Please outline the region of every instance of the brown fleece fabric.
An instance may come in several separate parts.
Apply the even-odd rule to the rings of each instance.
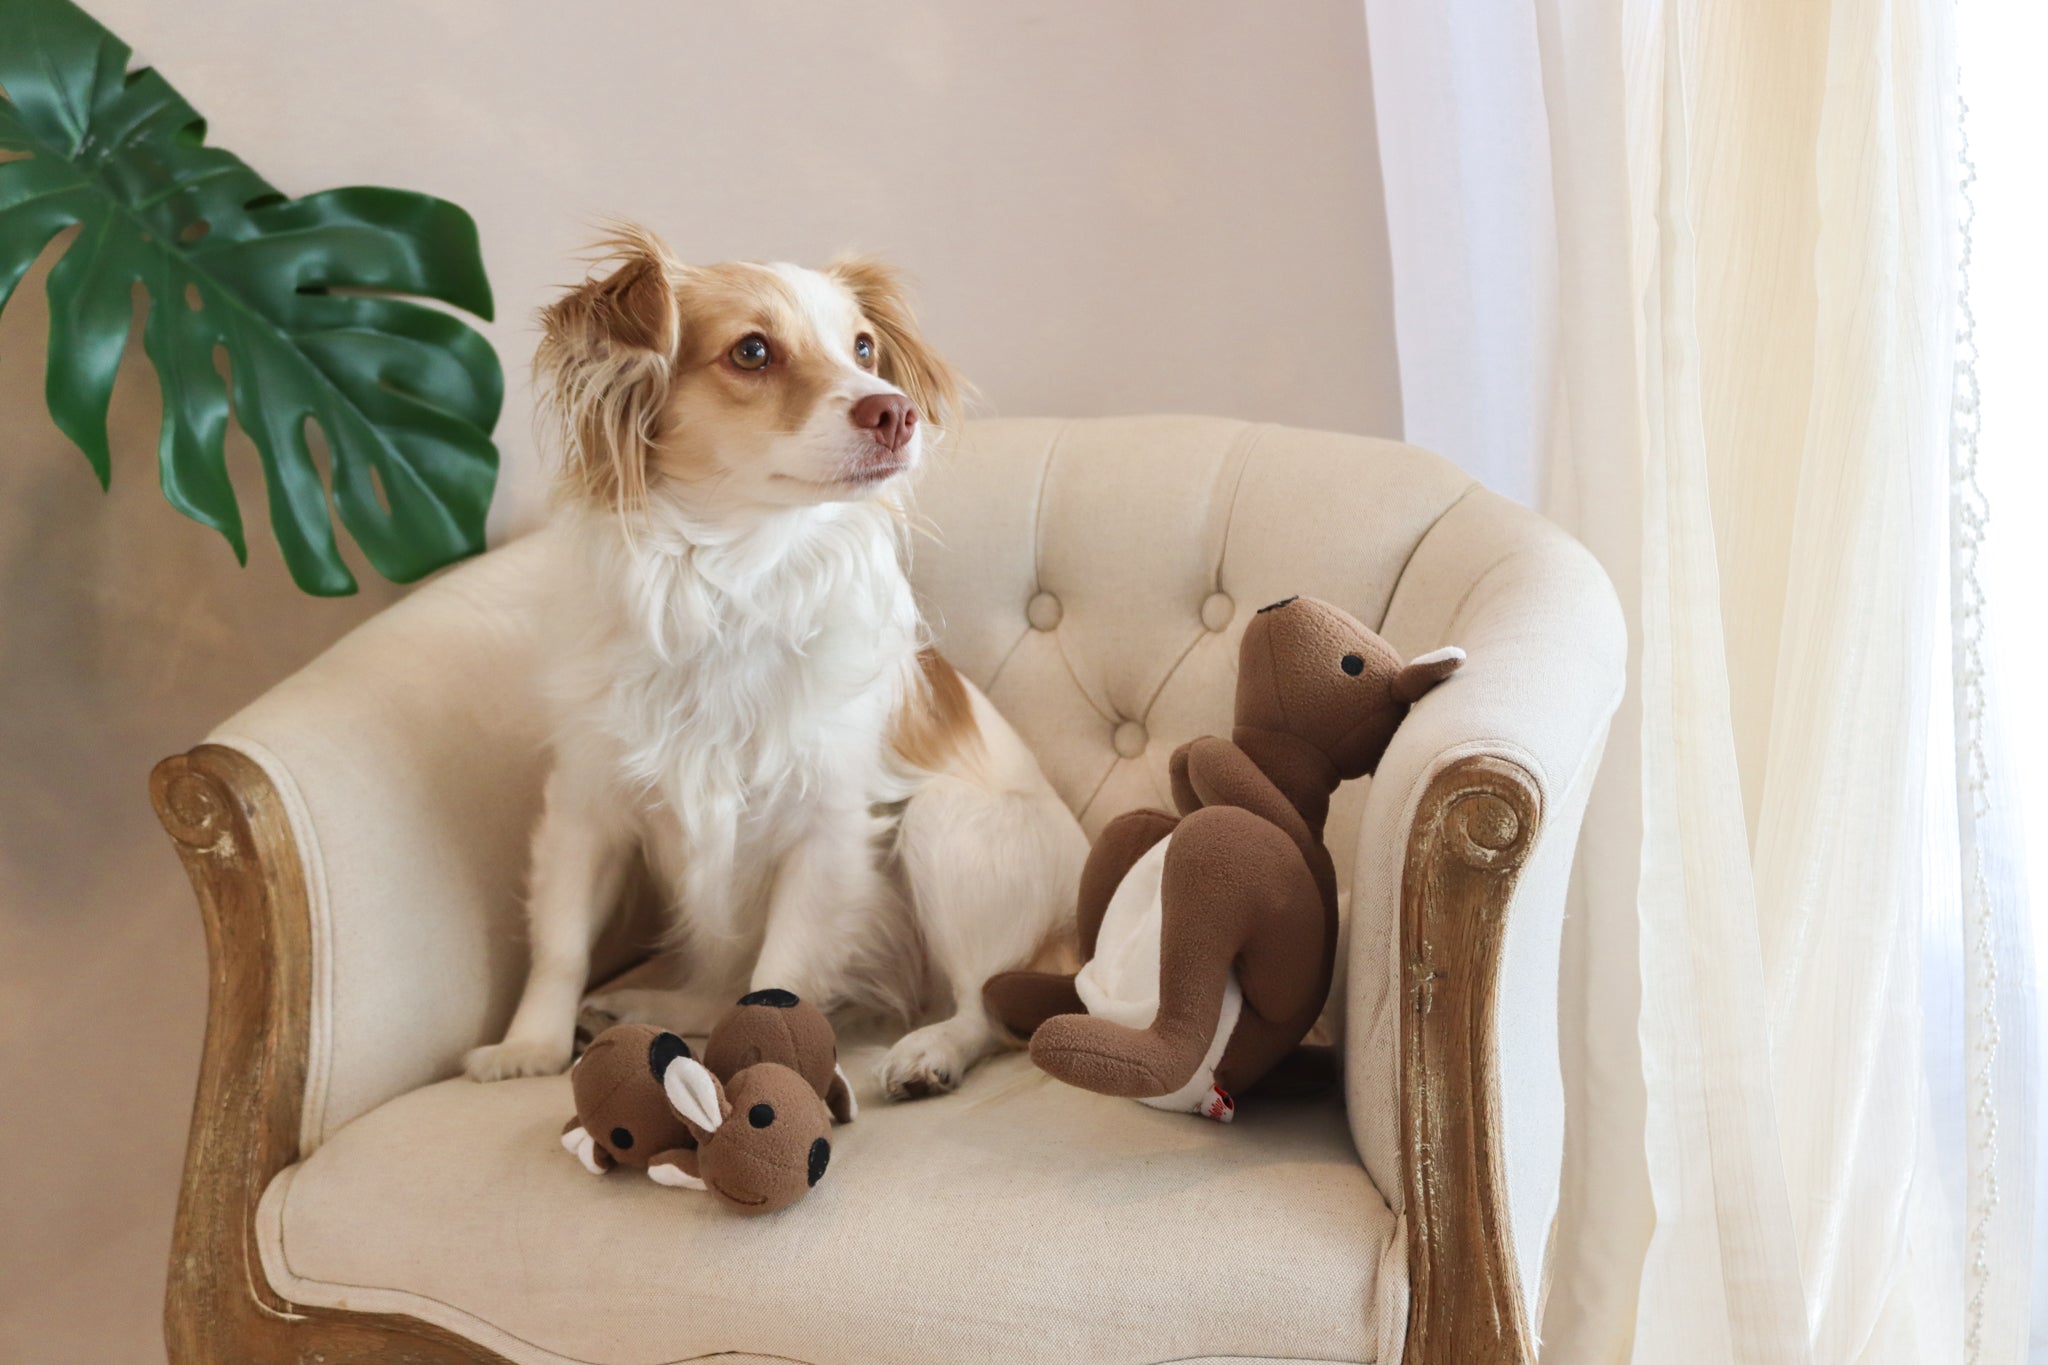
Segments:
[[[703,1060],[708,1070],[726,1082],[744,1068],[763,1062],[776,1062],[796,1070],[828,1104],[836,1121],[846,1122],[851,1115],[851,1094],[837,1069],[836,1036],[822,1011],[787,991],[771,989],[750,993],[721,1017],[707,1041]]]
[[[1241,642],[1234,728],[1230,740],[1207,736],[1184,745],[1170,759],[1170,783],[1180,818],[1158,811],[1131,812],[1111,822],[1095,845],[1083,875],[1077,915],[1082,957],[1092,957],[1103,914],[1116,888],[1145,850],[1171,834],[1163,877],[1159,1010],[1148,1029],[1127,1028],[1080,1012],[1071,977],[1035,972],[1001,973],[984,985],[990,1015],[1029,1039],[1032,1058],[1048,1074],[1101,1093],[1148,1099],[1178,1091],[1196,1072],[1214,1039],[1227,979],[1236,972],[1244,1006],[1216,1070],[1216,1084],[1232,1095],[1256,1082],[1291,1054],[1322,1011],[1332,979],[1337,926],[1336,875],[1322,836],[1331,794],[1342,781],[1373,772],[1410,704],[1460,665],[1461,655],[1406,666],[1386,642],[1342,610],[1314,599],[1291,598],[1259,611]]]
[[[852,1095],[837,1067],[835,1035],[823,1012],[788,991],[769,989],[743,996],[714,1026],[700,1063],[680,1038],[650,1026],[624,1023],[605,1030],[587,1049],[570,1074],[578,1111],[563,1132],[581,1126],[596,1139],[594,1158],[600,1166],[674,1167],[705,1184],[726,1205],[744,1213],[767,1213],[794,1203],[822,1176],[829,1161],[831,1124],[853,1117]],[[711,1078],[721,1122],[708,1129],[678,1114],[663,1087],[670,1068],[679,1063],[702,1067]]]
[[[775,1212],[800,1200],[824,1173],[829,1157],[832,1116],[816,1090],[795,1070],[774,1062],[762,1062],[743,1069],[721,1083],[722,1121],[716,1129],[705,1129],[688,1119],[683,1120],[697,1141],[697,1174],[722,1203],[743,1214]]]
[[[596,1140],[595,1159],[604,1166],[620,1165],[644,1169],[659,1155],[691,1142],[689,1132],[668,1105],[661,1086],[661,1075],[672,1058],[689,1054],[686,1046],[674,1035],[646,1024],[620,1024],[606,1030],[585,1050],[570,1072],[577,1114],[564,1131],[580,1126]]]

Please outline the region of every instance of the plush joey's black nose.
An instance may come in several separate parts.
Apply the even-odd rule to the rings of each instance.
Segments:
[[[830,1156],[830,1144],[826,1138],[820,1137],[813,1142],[809,1150],[807,1172],[807,1185],[815,1186],[826,1170]]]
[[[1297,600],[1300,595],[1296,594],[1285,598],[1258,609],[1258,614],[1263,614],[1284,608]]]
[[[664,1031],[656,1035],[650,1042],[648,1059],[650,1071],[657,1081],[663,1079],[667,1068],[675,1061],[692,1055],[687,1043],[677,1035]]]
[[[788,990],[777,988],[766,988],[748,993],[739,999],[738,1004],[744,1006],[766,1005],[778,1008],[790,1008],[800,1003],[799,997]]]

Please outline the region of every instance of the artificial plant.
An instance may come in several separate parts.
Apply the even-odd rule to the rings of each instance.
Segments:
[[[261,454],[273,529],[295,582],[312,594],[345,595],[357,586],[337,549],[334,513],[378,572],[404,582],[480,549],[498,459],[489,435],[502,405],[502,370],[489,342],[457,317],[413,300],[436,299],[488,320],[493,310],[473,221],[460,207],[420,193],[364,186],[288,198],[231,153],[204,145],[206,121],[152,68],[129,69],[131,49],[68,0],[0,0],[0,307],[53,238],[76,227],[49,273],[48,409],[57,426],[83,451],[104,487],[111,473],[106,412],[131,327],[134,285],[148,294],[142,339],[163,391],[159,468],[163,493],[176,509],[222,533],[246,563],[246,539],[223,452],[230,411]],[[318,426],[331,466],[332,503],[309,444],[308,426]]]

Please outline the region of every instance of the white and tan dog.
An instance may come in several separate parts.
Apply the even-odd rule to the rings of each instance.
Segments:
[[[905,486],[958,406],[957,378],[918,334],[894,274],[870,260],[843,260],[821,272],[784,265],[682,266],[647,232],[622,231],[590,280],[545,310],[536,373],[543,400],[560,420],[565,458],[552,525],[567,570],[551,591],[547,689],[555,704],[553,762],[531,860],[529,980],[505,1040],[470,1053],[466,1070],[478,1080],[552,1072],[566,1066],[594,942],[639,851],[664,885],[686,985],[676,992],[618,991],[591,1003],[607,1014],[700,1033],[745,989],[781,987],[824,1006],[883,1006],[909,1019],[950,1006],[951,1013],[902,1037],[881,1062],[886,1092],[899,1098],[949,1090],[999,1042],[979,992],[989,975],[1029,961],[1071,916],[1086,840],[1022,742],[982,696],[927,645],[905,570]]]

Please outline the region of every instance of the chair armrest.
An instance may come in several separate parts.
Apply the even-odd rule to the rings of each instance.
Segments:
[[[308,1154],[342,1123],[396,1095],[454,1073],[463,1052],[502,1027],[516,998],[525,953],[521,887],[545,767],[545,731],[533,677],[543,570],[552,544],[534,536],[443,575],[368,622],[215,730],[204,747],[161,765],[155,783],[159,813],[180,846],[209,919],[215,996],[238,968],[233,955],[254,952],[273,957],[272,1046],[304,1054],[292,1159]]]
[[[1626,640],[1618,603],[1606,576],[1577,542],[1527,510],[1475,488],[1425,535],[1396,589],[1383,631],[1405,654],[1452,643],[1467,649],[1467,665],[1415,706],[1388,749],[1366,797],[1352,892],[1347,993],[1347,1097],[1353,1133],[1369,1171],[1404,1221],[1409,1268],[1408,1361],[1533,1361],[1542,1264],[1556,1200],[1563,1142],[1563,1091],[1557,1045],[1558,968],[1566,889],[1579,825],[1624,679]]]

